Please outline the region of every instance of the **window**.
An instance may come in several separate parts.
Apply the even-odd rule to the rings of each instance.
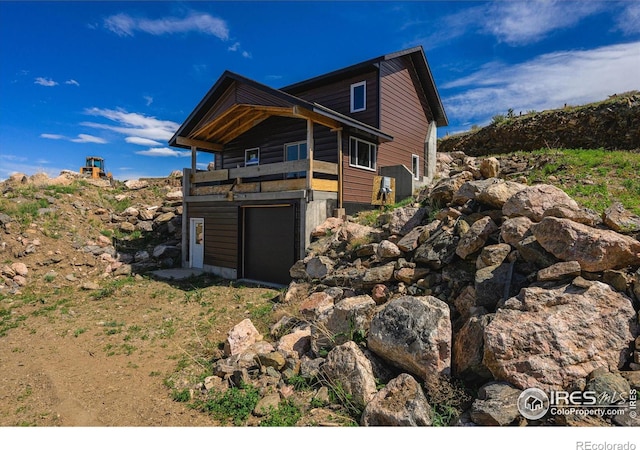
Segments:
[[[355,112],[364,111],[366,108],[366,81],[362,81],[351,85],[351,104],[350,110],[352,113]]]
[[[412,170],[414,177],[414,179],[419,180],[420,178],[419,168],[420,160],[419,156],[414,154],[413,156],[412,154]]]
[[[353,166],[365,169],[374,170],[376,169],[376,158],[377,146],[373,144],[351,136],[350,141],[350,165]]]
[[[259,148],[251,148],[253,149],[249,149],[245,150],[245,166],[258,165],[259,163]]]
[[[307,148],[306,141],[302,141],[298,142],[285,144],[284,148],[286,161],[293,161],[298,160],[307,159]],[[293,172],[287,174],[287,178],[303,178],[307,176],[305,170],[300,172]]]

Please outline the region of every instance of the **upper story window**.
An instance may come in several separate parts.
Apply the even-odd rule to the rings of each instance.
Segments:
[[[350,165],[361,168],[371,170],[376,170],[376,160],[377,146],[374,144],[351,136],[350,141]]]
[[[357,83],[351,84],[351,95],[350,110],[352,113],[355,112],[364,111],[366,108],[366,81],[362,81]]]

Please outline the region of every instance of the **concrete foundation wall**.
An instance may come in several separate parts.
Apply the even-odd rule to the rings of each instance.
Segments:
[[[304,257],[306,253],[306,248],[310,245],[311,239],[311,233],[313,229],[324,222],[328,217],[332,217],[334,211],[337,207],[337,194],[332,193],[313,191],[313,200],[308,202],[301,201],[301,225],[300,248],[300,258]]]
[[[427,184],[431,182],[435,176],[437,152],[437,127],[435,122],[431,122],[429,127],[425,144],[425,169],[423,179],[421,184]]]

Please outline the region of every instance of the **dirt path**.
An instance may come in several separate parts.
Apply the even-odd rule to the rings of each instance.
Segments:
[[[129,279],[126,284],[121,282],[111,295],[100,299],[91,294],[73,287],[59,289],[57,294],[24,295],[18,298],[3,298],[2,305],[19,324],[0,339],[0,426],[32,425],[41,426],[210,426],[215,424],[211,418],[172,400],[166,380],[178,370],[188,371],[196,360],[214,355],[227,330],[237,321],[269,308],[269,301],[277,292],[261,288],[217,286],[186,290],[157,281]]]

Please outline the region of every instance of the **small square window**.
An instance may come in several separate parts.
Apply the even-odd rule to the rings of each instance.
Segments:
[[[245,150],[245,166],[258,165],[259,163],[259,148],[251,148],[253,149],[249,149]]]
[[[351,106],[350,110],[352,113],[366,110],[366,81],[362,81],[351,85]]]

